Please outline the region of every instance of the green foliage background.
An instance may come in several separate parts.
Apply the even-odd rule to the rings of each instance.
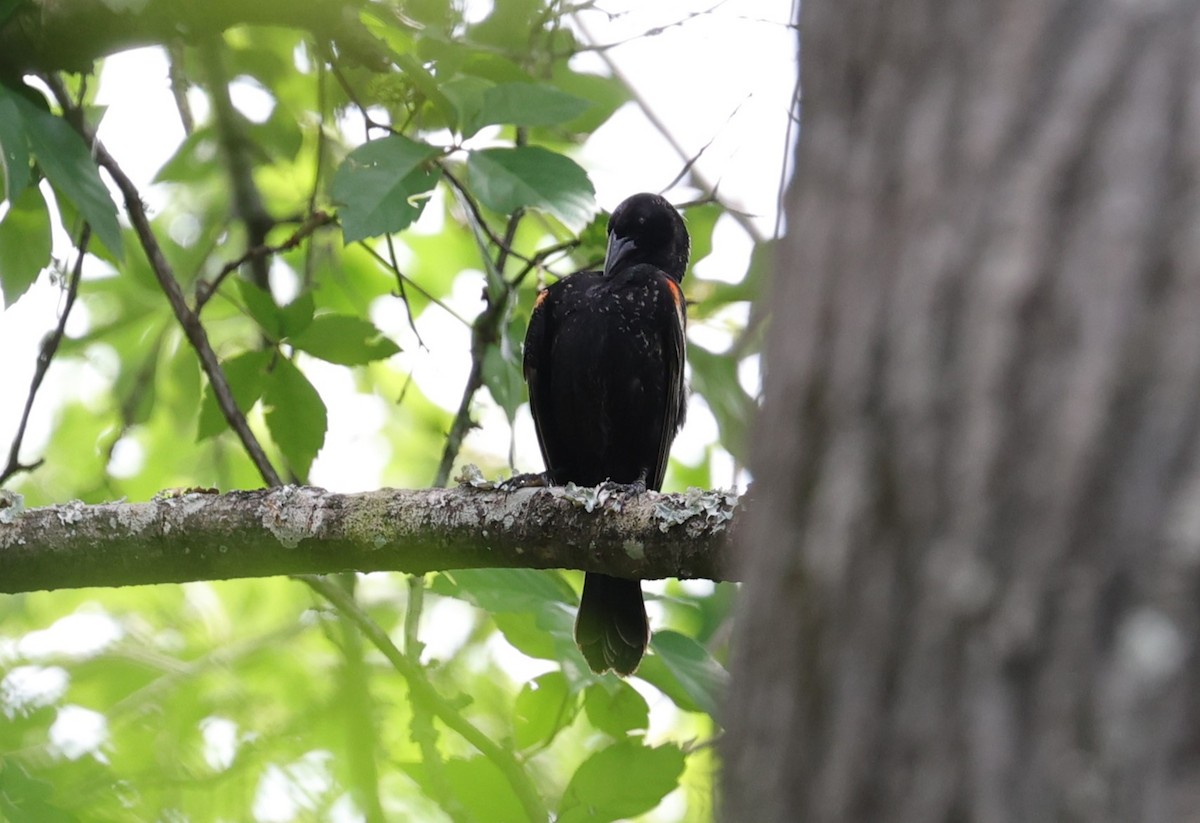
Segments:
[[[221,361],[238,403],[281,475],[302,483],[327,437],[327,402],[309,376],[321,361],[350,375],[357,392],[386,402],[384,483],[407,488],[429,485],[446,458],[477,463],[492,477],[508,468],[493,452],[456,450],[455,414],[425,397],[372,319],[372,309],[393,301],[414,317],[441,310],[468,269],[486,273],[481,315],[443,322],[470,324],[481,390],[464,411],[491,400],[512,422],[524,400],[519,347],[538,283],[596,263],[603,256],[604,220],[574,149],[630,96],[618,79],[574,70],[568,60],[581,47],[557,3],[509,0],[476,25],[465,25],[455,5],[425,0],[402,7],[363,3],[354,14],[399,70],[364,64],[299,31],[270,28],[231,28],[216,42],[173,46],[174,68],[212,103],[156,180],[169,191],[169,205],[153,216],[154,233]],[[15,821],[527,820],[537,815],[503,766],[446,725],[344,616],[298,581],[266,579],[0,597],[0,817]],[[532,784],[542,808],[560,820],[711,819],[717,721],[732,587],[668,583],[659,597],[651,654],[630,682],[590,674],[570,639],[580,575],[512,570],[445,573],[414,581],[390,574],[341,581],[450,707],[505,751]],[[0,222],[0,287],[11,306],[49,265],[65,285],[70,263],[50,264],[52,220],[78,240],[83,220],[92,228],[86,252],[106,265],[78,286],[90,322],[85,334],[64,338],[56,358],[100,364],[104,391],[55,410],[55,431],[38,468],[7,480],[32,506],[65,501],[145,500],[168,487],[254,488],[264,482],[227,423],[132,231],[122,222],[83,141],[42,86],[13,80],[0,87],[0,129],[7,208]],[[723,446],[740,460],[754,400],[738,381],[738,365],[755,354],[755,335],[734,327],[735,347],[721,353],[691,346],[692,387],[715,414]],[[722,323],[755,294],[765,246],[740,284],[687,280],[693,323]],[[254,124],[220,104],[234,78],[254,81],[274,102],[270,118]],[[685,209],[697,261],[707,253],[722,206],[711,201]],[[713,484],[708,458],[698,465],[672,464],[667,489]],[[122,440],[136,442],[144,459],[136,473],[110,471],[112,453]],[[65,92],[95,124],[91,83],[64,76]],[[404,231],[428,208],[443,209],[443,230],[432,235]],[[263,232],[238,187],[249,182],[271,220]],[[282,249],[265,257],[243,259],[255,241]]]

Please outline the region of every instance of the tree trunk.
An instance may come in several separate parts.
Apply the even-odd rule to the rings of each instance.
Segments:
[[[1200,214],[1200,3],[1183,0],[908,0],[805,0],[802,12],[804,116],[772,304],[777,307],[767,353],[767,394],[754,467],[763,498],[744,537],[748,555],[728,716],[726,818],[739,821],[887,821],[997,823],[1200,820]]]

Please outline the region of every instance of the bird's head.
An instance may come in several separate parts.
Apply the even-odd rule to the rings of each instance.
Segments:
[[[678,282],[683,278],[689,258],[690,244],[689,236],[682,216],[666,199],[656,194],[640,193],[627,198],[613,212],[608,223],[608,242],[604,272],[606,276],[633,265],[648,264],[656,266]]]

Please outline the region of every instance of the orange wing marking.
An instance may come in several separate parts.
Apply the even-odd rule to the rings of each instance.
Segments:
[[[666,275],[665,280],[672,297],[674,303],[681,328],[686,328],[686,323],[684,309],[684,297],[679,284],[672,278]]]

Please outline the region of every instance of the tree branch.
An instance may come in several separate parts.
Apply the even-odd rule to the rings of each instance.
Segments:
[[[196,315],[188,306],[182,291],[155,237],[137,189],[100,143],[91,138],[98,164],[109,172],[124,198],[128,215],[154,273],[177,319],[198,356],[204,373],[209,379],[219,406],[231,428],[237,435],[267,484],[279,485],[281,481],[245,418],[237,408],[232,392],[218,359],[208,340],[207,333]]]
[[[671,577],[731,580],[735,575],[729,540],[745,517],[733,494],[719,491],[631,496],[605,488],[526,488],[510,492],[475,488],[388,490],[346,495],[311,487],[290,486],[217,495],[190,493],[143,503],[69,504],[27,510],[0,521],[0,593],[50,589],[151,584],[292,574],[390,570],[414,573],[461,568],[570,568],[644,579]]]
[[[0,486],[18,473],[33,470],[42,464],[41,458],[31,464],[21,464],[20,452],[35,399],[65,333],[65,328],[77,297],[82,267],[90,236],[90,226],[85,223],[82,227],[79,240],[76,245],[78,251],[75,263],[69,278],[64,305],[54,330],[44,338],[41,344],[33,376],[16,434],[11,444],[7,462],[0,472]]]

